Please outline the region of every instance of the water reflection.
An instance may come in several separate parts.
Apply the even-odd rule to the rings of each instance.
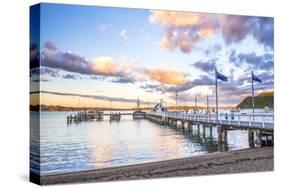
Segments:
[[[120,122],[114,122],[110,123],[106,118],[102,121],[94,121],[84,122],[67,126],[66,119],[67,113],[63,112],[45,112],[41,113],[40,140],[41,162],[40,166],[42,174],[52,174],[77,171],[124,165],[171,159],[197,155],[214,152],[221,150],[230,150],[250,147],[249,146],[247,131],[229,131],[227,142],[223,145],[218,145],[216,128],[206,128],[205,136],[201,125],[199,128],[195,125],[191,133],[186,128],[162,126],[145,120],[132,120],[132,117],[122,117]],[[35,139],[31,139],[31,146],[38,146],[39,142]],[[31,161],[36,161],[36,153],[32,152]],[[33,170],[39,170],[38,163],[33,163]],[[35,118],[36,114],[32,114],[30,118]]]

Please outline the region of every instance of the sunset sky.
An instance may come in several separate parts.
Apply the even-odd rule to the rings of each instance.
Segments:
[[[140,98],[142,106],[153,105],[163,99],[167,105],[175,105],[175,94],[178,90],[178,105],[193,105],[195,94],[198,99],[198,105],[206,105],[205,95],[209,95],[211,105],[214,105],[214,68],[217,67],[218,71],[228,77],[228,82],[219,82],[219,96],[220,106],[236,106],[246,96],[251,95],[251,71],[264,82],[262,83],[255,83],[256,93],[273,90],[273,18],[238,16],[198,13],[135,9],[49,4],[41,4],[41,26],[40,45],[32,40],[37,36],[31,36],[31,43],[35,43],[31,48],[31,91],[36,91],[40,83],[41,104],[53,105],[74,106],[136,107],[136,99]],[[34,63],[40,58],[40,67]],[[42,76],[37,76],[40,71]]]

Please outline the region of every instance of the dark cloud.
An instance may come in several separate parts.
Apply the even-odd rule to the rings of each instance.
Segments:
[[[244,16],[237,16],[229,15],[225,15],[221,17],[221,30],[223,37],[225,40],[227,44],[233,43],[234,42],[238,42],[245,38],[247,35],[251,33],[253,21],[252,23],[252,17]]]
[[[210,47],[206,49],[202,52],[206,55],[208,55],[218,53],[220,50],[221,52],[222,46],[219,44],[216,44],[209,46]]]
[[[218,82],[219,100],[226,104],[238,104],[245,97],[251,95],[251,75],[250,73],[245,76],[234,79],[234,69],[231,69],[228,82]],[[176,86],[164,87],[160,85],[146,85],[141,87],[149,92],[154,92],[156,91],[164,93],[171,93],[170,98],[175,100],[175,92],[178,91],[178,101],[187,101],[194,100],[194,95],[185,92],[197,86],[209,86],[213,94],[215,93],[214,78],[206,75],[203,75],[198,78],[187,83],[187,84],[180,86]],[[273,73],[267,72],[261,73],[255,75],[263,81],[262,83],[255,83],[255,90],[257,94],[260,91],[271,89],[273,90],[274,81],[273,80]],[[211,95],[209,97],[210,104],[215,101],[214,95]],[[197,95],[198,100],[205,100],[205,96]]]
[[[261,18],[256,18],[256,22],[255,29],[253,29],[253,35],[260,43],[264,44],[265,47],[269,47],[269,48],[273,49],[274,43],[274,27],[273,29],[274,23],[272,22],[274,22],[273,18],[259,17]]]
[[[58,51],[58,49],[55,45],[55,44],[49,41],[47,41],[44,46],[46,49],[53,51]]]
[[[238,42],[242,40],[248,36],[251,35],[262,45],[270,49],[273,49],[273,35],[274,37],[273,29],[274,25],[273,24],[273,18],[265,17],[238,16],[228,15],[227,16],[223,16],[221,20],[221,31],[224,38],[227,44],[233,43],[234,42]]]
[[[98,95],[88,95],[84,94],[70,93],[63,93],[59,92],[45,91],[44,90],[40,91],[41,95],[42,93],[47,94],[58,95],[62,96],[79,97],[89,98],[91,99],[102,100],[116,102],[133,103],[137,103],[137,99],[117,98],[119,97],[110,97]],[[153,103],[154,102],[148,101],[146,101],[140,100],[140,103],[145,104],[149,103]],[[30,92],[30,94],[36,94],[40,92],[38,91],[33,91],[35,92]]]
[[[44,46],[44,49],[42,53],[41,65],[44,66],[52,68],[61,69],[66,71],[90,75],[88,74],[93,74],[93,72],[89,65],[88,61],[84,58],[77,55],[73,53],[59,51],[57,47],[51,42],[47,42]]]
[[[67,79],[77,80],[78,79],[82,79],[82,77],[75,74],[65,74],[67,75],[62,75],[62,78]]]
[[[155,91],[163,93],[175,93],[176,91],[180,92],[187,91],[197,86],[209,86],[214,84],[214,80],[210,77],[206,75],[201,75],[200,77],[189,82],[183,85],[174,86],[170,86],[157,84],[158,85],[147,84],[143,86],[141,86],[141,88],[147,90],[145,91],[151,92]]]
[[[32,77],[37,76],[37,77],[41,75],[48,75],[54,77],[60,77],[59,72],[58,70],[53,69],[46,67],[37,67],[30,70],[30,77]]]
[[[115,61],[109,57],[101,57],[97,58],[92,61],[89,61],[83,57],[77,54],[70,52],[63,52],[59,50],[54,43],[50,42],[46,42],[43,51],[42,50],[41,66],[61,70],[77,74],[85,75],[95,79],[98,77],[113,77],[112,82],[132,83],[136,81],[130,70],[134,68],[129,65],[123,64]],[[66,79],[81,79],[81,77],[73,74],[61,76]]]
[[[219,52],[222,48],[223,47],[219,44],[217,44],[213,45],[213,48],[212,48],[215,52]]]
[[[117,78],[115,79],[114,79],[110,82],[117,83],[134,83],[133,79],[123,78]]]
[[[234,79],[230,77],[229,81],[227,82],[220,82],[218,88],[219,86],[219,91],[220,97],[222,101],[228,101],[228,99],[232,99],[232,101],[240,102],[244,97],[252,95],[251,94],[251,75],[250,73],[245,76],[239,78],[235,80]],[[262,80],[262,83],[254,83],[255,85],[255,92],[257,93],[261,90],[269,89],[273,90],[274,83],[273,78],[273,73],[268,72],[265,72],[255,75]]]
[[[32,69],[40,66],[40,54],[38,46],[36,43],[31,43],[30,46],[30,69]]]
[[[147,91],[145,92],[152,92],[150,93],[156,92],[160,92],[158,93],[165,94],[163,93],[168,92],[169,88],[172,88],[170,87],[165,85],[157,84],[146,84],[139,87],[145,90]]]
[[[232,50],[229,56],[229,61],[239,67],[246,66],[247,70],[247,71],[252,70],[260,69],[261,70],[268,70],[272,71],[273,67],[273,55],[268,53],[266,53],[262,55],[256,55],[256,53],[255,52],[249,53],[239,53],[237,54],[235,50]]]
[[[215,59],[211,59],[206,61],[198,61],[193,64],[193,66],[199,69],[204,72],[211,73],[209,72],[214,72],[214,71],[216,64],[216,63],[218,59],[217,58],[213,58]]]
[[[273,49],[273,18],[265,17],[244,16],[234,15],[221,15],[198,13],[181,12],[171,11],[157,11],[153,11],[149,19],[153,23],[158,23],[163,26],[166,36],[162,38],[161,47],[171,50],[178,48],[184,53],[189,53],[198,42],[212,36],[217,33],[221,34],[226,44],[238,43],[246,38],[246,37],[251,36],[256,39],[258,43],[269,49]],[[209,54],[211,50],[207,49],[204,53]]]
[[[36,80],[31,80],[31,81],[36,83],[41,82],[49,82],[51,80],[45,79],[34,79]]]
[[[150,80],[155,81],[164,84],[168,84],[172,85],[185,83],[187,74],[185,72],[167,69],[153,68],[145,68],[139,67],[135,64],[137,60],[132,60],[125,62],[115,60],[110,57],[101,56],[96,58],[91,61],[86,60],[85,58],[71,52],[63,52],[58,49],[52,42],[47,42],[44,46],[42,53],[42,60],[41,64],[42,66],[58,70],[61,70],[82,75],[91,76],[104,76],[109,82],[128,83],[142,82]],[[74,75],[66,78],[74,79]]]

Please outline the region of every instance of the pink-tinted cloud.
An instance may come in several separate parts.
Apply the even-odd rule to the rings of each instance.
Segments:
[[[157,81],[164,84],[182,85],[187,83],[187,74],[183,72],[179,71],[170,70],[166,69],[147,69],[145,72],[149,79]]]
[[[226,43],[228,44],[241,41],[249,35],[252,35],[258,42],[266,47],[273,47],[273,18],[255,17],[246,16],[224,15],[215,14],[195,13],[182,12],[170,11],[161,11],[157,10],[151,12],[149,19],[150,23],[159,24],[164,28],[165,34],[160,43],[161,47],[168,50],[172,50],[178,48],[185,53],[189,53],[196,43],[200,41],[208,38],[212,36],[217,33],[221,34]]]
[[[154,68],[154,69],[140,67],[137,60],[135,59],[122,58],[117,60],[110,57],[105,56],[97,57],[90,61],[72,52],[61,52],[52,42],[46,43],[42,52],[41,64],[42,66],[54,69],[67,71],[68,72],[91,76],[94,75],[100,76],[108,78],[113,82],[123,83],[127,83],[151,81],[156,81],[162,84],[168,84],[181,85],[186,83],[187,74],[183,72],[174,70],[164,69],[163,68],[159,69]]]

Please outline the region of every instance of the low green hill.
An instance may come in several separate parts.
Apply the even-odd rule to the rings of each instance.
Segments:
[[[263,108],[267,107],[272,108],[274,107],[274,93],[272,92],[266,92],[259,94],[260,95],[254,97],[255,99],[255,108]],[[244,109],[248,109],[252,108],[252,97],[250,96],[245,98],[244,98],[242,102],[236,107],[238,108]]]

